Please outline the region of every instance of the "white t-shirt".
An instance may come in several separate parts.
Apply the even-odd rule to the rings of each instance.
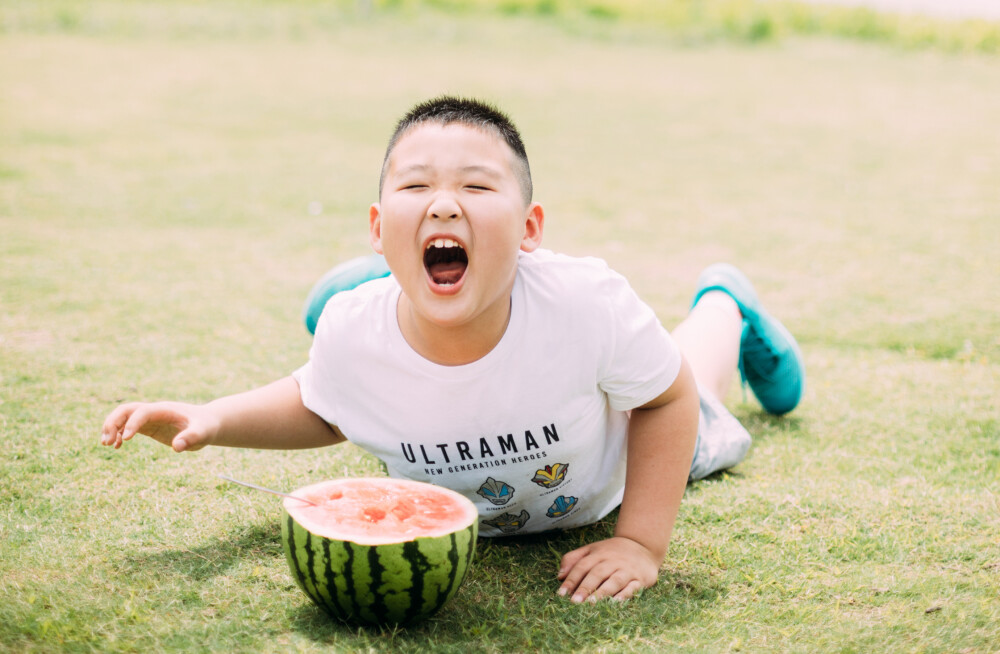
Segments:
[[[493,536],[568,528],[593,523],[621,504],[624,482],[627,411],[654,399],[672,384],[680,368],[680,352],[651,309],[638,298],[625,279],[598,259],[568,257],[543,250],[521,255],[513,289],[510,322],[500,342],[485,357],[464,366],[442,366],[426,360],[407,344],[398,326],[396,308],[401,289],[393,277],[371,281],[350,292],[339,293],[329,301],[319,321],[308,363],[295,373],[305,406],[339,428],[350,441],[385,461],[390,475],[446,486],[467,496],[480,509],[480,535]]]

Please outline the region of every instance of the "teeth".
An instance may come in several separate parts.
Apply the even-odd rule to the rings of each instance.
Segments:
[[[461,247],[457,242],[451,239],[445,238],[438,238],[428,243],[427,248],[428,250],[432,247],[439,248],[446,248]]]

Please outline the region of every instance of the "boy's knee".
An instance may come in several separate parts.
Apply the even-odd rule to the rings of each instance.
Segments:
[[[689,477],[690,481],[700,479],[719,471],[731,468],[743,461],[748,453],[752,442],[751,435],[736,418],[717,402],[706,400],[703,396],[698,439]]]

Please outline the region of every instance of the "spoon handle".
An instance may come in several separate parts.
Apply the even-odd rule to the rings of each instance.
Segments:
[[[218,477],[227,481],[276,495],[290,498],[315,506],[319,506],[317,503],[307,499],[254,484],[249,482],[237,480],[222,474],[217,474]]]

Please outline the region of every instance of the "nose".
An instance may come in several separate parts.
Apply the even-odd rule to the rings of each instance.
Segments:
[[[450,193],[438,193],[428,208],[428,216],[434,219],[456,219],[461,216],[462,212],[461,207]]]

